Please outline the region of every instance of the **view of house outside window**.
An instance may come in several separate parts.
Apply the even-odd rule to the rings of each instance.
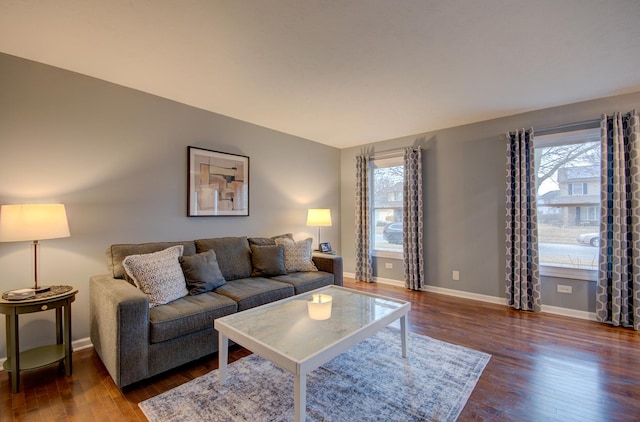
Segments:
[[[379,256],[386,256],[396,257],[402,253],[403,232],[402,227],[403,203],[402,197],[403,191],[404,168],[401,157],[372,160],[371,168],[371,202],[372,206],[371,215],[372,241],[374,253]]]
[[[586,270],[597,270],[599,257],[600,177],[600,129],[596,128],[535,137],[535,146],[539,253],[539,261],[541,266],[560,270],[565,272],[551,275],[568,276]]]

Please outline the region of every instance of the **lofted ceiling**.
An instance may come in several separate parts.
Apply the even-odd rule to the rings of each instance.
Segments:
[[[225,0],[0,0],[0,52],[56,66],[331,146],[342,148],[612,95],[640,91],[640,0]]]

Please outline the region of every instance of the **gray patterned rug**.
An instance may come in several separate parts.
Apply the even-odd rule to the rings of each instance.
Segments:
[[[490,358],[488,354],[411,333],[408,345],[408,359],[401,358],[400,334],[397,329],[388,327],[309,374],[307,378],[307,421],[455,421],[460,413]],[[227,383],[221,388],[218,383],[218,371],[214,370],[207,374],[138,404],[150,421],[293,421],[293,376],[256,355],[250,355],[229,365]]]

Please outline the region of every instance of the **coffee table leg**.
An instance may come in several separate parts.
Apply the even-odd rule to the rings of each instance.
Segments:
[[[408,334],[406,326],[406,315],[400,318],[401,333],[402,349],[402,357],[405,358],[407,357],[407,346]]]
[[[219,362],[219,379],[221,386],[226,382],[227,374],[228,352],[228,338],[221,332],[219,332],[219,342],[218,346]]]
[[[296,422],[304,422],[306,415],[306,372],[302,372],[294,375],[294,397],[295,419]]]

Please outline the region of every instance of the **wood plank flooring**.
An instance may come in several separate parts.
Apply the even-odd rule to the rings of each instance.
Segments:
[[[345,280],[345,286],[412,301],[412,309],[409,314],[410,331],[489,353],[492,357],[460,416],[459,421],[640,421],[640,334],[631,330],[611,327],[597,323],[552,315],[517,312],[503,306],[425,292],[414,292],[397,287]],[[59,374],[56,365],[22,374],[23,390],[17,394],[11,394],[8,372],[0,372],[0,421],[49,421],[53,420],[138,421],[146,420],[136,404],[217,368],[217,354],[153,378],[121,391],[117,389],[93,349],[74,352],[73,374],[70,378]],[[232,360],[246,356],[248,351],[234,346],[229,354]]]

